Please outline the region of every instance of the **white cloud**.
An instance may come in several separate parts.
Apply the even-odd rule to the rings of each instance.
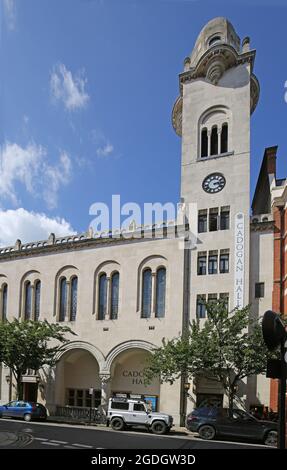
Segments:
[[[89,95],[86,93],[85,88],[87,81],[84,75],[84,72],[82,71],[73,76],[71,72],[66,67],[64,64],[59,64],[55,66],[50,78],[50,87],[52,96],[55,101],[63,101],[65,108],[71,111],[78,109],[84,108],[87,104],[89,100]]]
[[[112,144],[108,142],[103,146],[98,148],[96,152],[98,156],[102,157],[106,157],[112,154],[114,150],[114,148]]]
[[[28,192],[33,193],[35,192],[34,182],[39,172],[42,163],[46,155],[46,150],[41,146],[31,143],[25,148],[23,148],[17,144],[7,142],[1,147],[0,154],[1,159],[0,176],[0,196],[11,199],[14,204],[18,202],[16,194],[16,190],[15,186],[16,182],[21,182],[25,187]]]
[[[58,193],[61,185],[67,185],[71,178],[72,168],[71,160],[66,152],[61,153],[59,162],[55,165],[51,165],[47,163],[47,152],[45,148],[32,142],[25,148],[22,147],[15,143],[6,142],[0,149],[0,197],[9,199],[15,204],[20,204],[17,195],[17,184],[22,184],[27,191],[31,194],[38,197],[43,197],[49,208],[56,208]]]
[[[16,5],[15,0],[3,0],[4,9],[4,13],[8,29],[12,31],[15,30],[16,26]]]
[[[70,182],[71,176],[72,166],[70,158],[66,152],[62,152],[60,156],[60,160],[58,165],[54,166],[45,165],[45,174],[44,179],[46,182],[45,187],[43,192],[44,198],[49,208],[55,208],[57,205],[57,196],[61,185],[66,185]]]
[[[75,233],[69,222],[64,219],[56,218],[48,218],[45,214],[30,212],[22,208],[14,210],[0,210],[0,246],[10,246],[15,244],[16,239],[20,239],[24,243],[32,241],[43,240],[47,239],[50,233],[55,233],[56,236],[62,236]]]

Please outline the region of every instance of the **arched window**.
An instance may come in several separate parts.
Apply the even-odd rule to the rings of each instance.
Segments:
[[[4,322],[7,318],[7,306],[8,292],[8,288],[7,284],[4,284],[2,288],[2,318]]]
[[[141,314],[142,318],[148,318],[151,316],[151,312],[152,290],[152,274],[151,269],[145,269],[143,273],[142,282],[142,312]]]
[[[161,268],[157,270],[156,279],[156,306],[155,315],[158,319],[164,317],[165,313],[165,304],[166,282],[166,270],[165,268]]]
[[[71,285],[71,304],[70,321],[74,321],[76,320],[77,308],[77,301],[78,283],[78,279],[76,276],[72,278]]]
[[[41,286],[41,282],[39,281],[37,281],[35,285],[35,321],[38,321],[40,314],[40,304]]]
[[[103,320],[105,319],[107,304],[107,277],[105,273],[104,273],[100,275],[99,280],[99,290],[98,311],[98,318],[99,320]]]
[[[66,278],[62,278],[60,282],[60,300],[59,317],[59,321],[61,322],[65,321],[66,312],[67,308],[67,282]]]
[[[228,152],[228,124],[226,123],[224,123],[222,127],[221,136],[221,153],[224,153]]]
[[[208,156],[208,135],[207,130],[208,129],[204,128],[201,133],[201,158],[204,158]]]
[[[211,135],[211,155],[217,155],[218,153],[218,135],[217,126],[215,126],[212,128]]]
[[[111,311],[110,315],[111,319],[117,319],[118,315],[119,292],[119,274],[120,273],[116,272],[112,275],[111,280]]]
[[[25,301],[24,314],[24,318],[25,320],[29,320],[31,319],[32,309],[32,290],[31,283],[32,282],[28,281],[25,286]]]
[[[214,37],[210,39],[209,43],[209,47],[221,41],[221,37],[219,36],[214,36]]]

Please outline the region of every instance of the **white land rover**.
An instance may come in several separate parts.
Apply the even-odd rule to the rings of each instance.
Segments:
[[[110,423],[113,429],[119,431],[134,426],[142,426],[150,430],[156,434],[163,434],[168,432],[173,425],[173,417],[164,413],[149,411],[146,403],[142,400],[127,398],[110,398],[109,403],[107,417],[107,427]]]

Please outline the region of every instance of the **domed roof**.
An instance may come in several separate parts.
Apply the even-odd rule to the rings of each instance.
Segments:
[[[190,56],[190,66],[194,67],[205,52],[210,48],[217,44],[226,44],[232,46],[240,54],[240,39],[236,33],[234,28],[228,19],[223,17],[216,17],[208,22],[203,28],[200,33],[198,37],[193,50]]]

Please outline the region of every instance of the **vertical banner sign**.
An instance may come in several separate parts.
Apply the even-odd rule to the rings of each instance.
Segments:
[[[244,213],[237,213],[235,216],[235,240],[234,263],[234,308],[244,308]]]

